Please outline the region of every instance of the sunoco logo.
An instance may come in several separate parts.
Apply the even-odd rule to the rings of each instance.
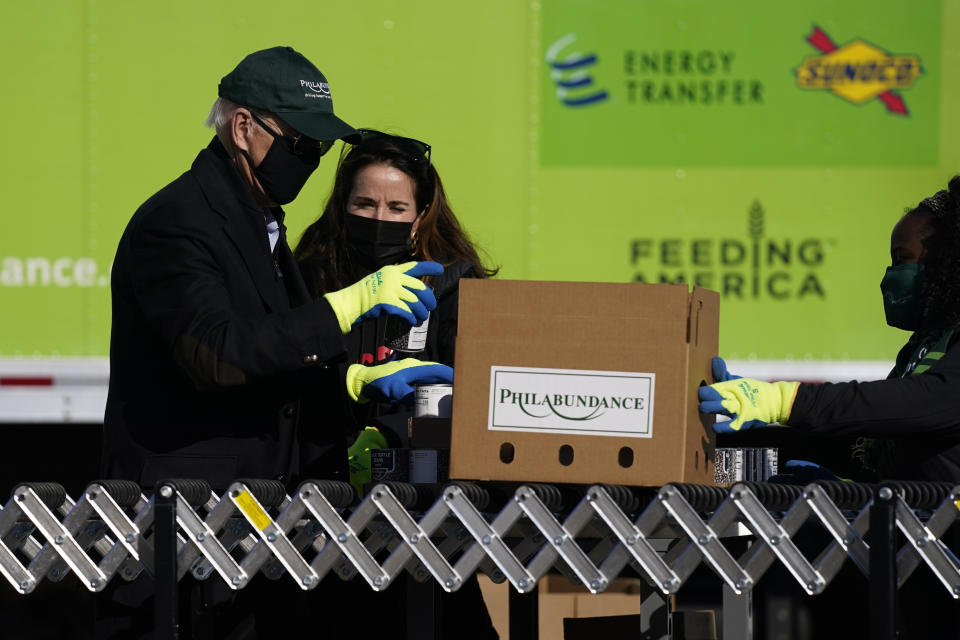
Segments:
[[[648,373],[526,368],[496,366],[491,368],[491,387],[489,428],[493,430],[507,430],[640,437],[651,437],[654,393],[654,374]]]
[[[726,299],[768,299],[778,301],[794,299],[826,298],[828,292],[820,276],[827,254],[834,244],[832,240],[820,237],[780,237],[767,232],[765,211],[759,202],[754,202],[747,214],[744,235],[730,237],[660,238],[642,237],[631,240],[629,247],[633,281],[651,283],[682,283],[700,286],[717,291]]]
[[[839,97],[858,105],[876,98],[883,102],[889,112],[899,115],[907,115],[908,111],[905,101],[896,91],[910,88],[922,71],[919,57],[915,55],[895,55],[860,39],[854,40],[838,47],[825,32],[815,26],[806,40],[824,55],[807,57],[796,70],[797,84],[801,89],[830,91]]]

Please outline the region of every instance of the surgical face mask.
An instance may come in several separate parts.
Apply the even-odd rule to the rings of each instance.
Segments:
[[[923,280],[924,264],[909,263],[888,267],[880,285],[883,298],[886,320],[888,325],[898,328],[912,331],[920,328],[923,318],[923,304],[920,293]]]
[[[402,222],[379,220],[348,213],[345,216],[345,228],[347,244],[355,253],[364,267],[376,269],[389,264],[394,264],[410,256],[412,247],[411,236],[413,222]]]

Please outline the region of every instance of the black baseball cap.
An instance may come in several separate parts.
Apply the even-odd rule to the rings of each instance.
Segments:
[[[361,138],[358,132],[334,114],[330,87],[324,75],[301,54],[290,47],[274,47],[249,54],[230,73],[223,77],[219,85],[218,95],[240,105],[274,113],[300,133],[310,138],[323,141],[342,139],[352,143],[360,142]]]

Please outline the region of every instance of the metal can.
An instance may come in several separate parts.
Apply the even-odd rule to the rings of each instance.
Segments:
[[[450,418],[452,413],[452,397],[453,389],[451,384],[435,384],[417,386],[415,393],[415,409],[414,416],[419,418],[423,417],[432,418]]]
[[[385,346],[395,351],[407,353],[419,353],[425,350],[430,317],[425,318],[420,324],[411,327],[403,318],[390,315],[387,319],[385,331]]]
[[[715,462],[715,483],[719,485],[727,485],[741,481],[766,481],[778,473],[778,448],[758,448],[748,447],[746,448],[717,448]]]
[[[409,457],[409,483],[425,483],[429,484],[443,482],[449,479],[449,449],[411,449]]]
[[[371,480],[375,482],[396,481],[409,482],[409,472],[410,450],[403,448],[387,448],[385,449],[374,449],[370,451],[371,461]]]

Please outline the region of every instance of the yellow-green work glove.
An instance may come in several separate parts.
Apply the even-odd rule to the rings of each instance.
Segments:
[[[363,485],[371,481],[371,450],[385,448],[388,444],[386,439],[382,433],[374,427],[366,427],[358,436],[354,443],[348,449],[348,462],[350,478],[350,482],[356,490],[358,494],[362,495]]]
[[[417,360],[411,357],[374,366],[354,364],[349,367],[346,376],[346,383],[349,396],[355,401],[362,403],[368,400],[374,400],[382,402],[412,404],[414,400],[414,386],[421,384],[448,384],[453,382],[453,369],[448,366],[433,362]]]
[[[436,299],[432,290],[418,278],[422,276],[443,274],[443,266],[433,261],[423,261],[386,266],[344,289],[325,294],[325,298],[333,309],[343,334],[349,333],[353,324],[385,314],[401,316],[413,326],[423,321],[436,306]]]
[[[700,404],[699,412],[724,415],[732,419],[728,422],[715,423],[714,430],[718,433],[729,433],[759,427],[765,427],[772,423],[785,424],[789,418],[799,385],[799,382],[766,382],[750,378],[738,378],[700,387],[698,392]]]

